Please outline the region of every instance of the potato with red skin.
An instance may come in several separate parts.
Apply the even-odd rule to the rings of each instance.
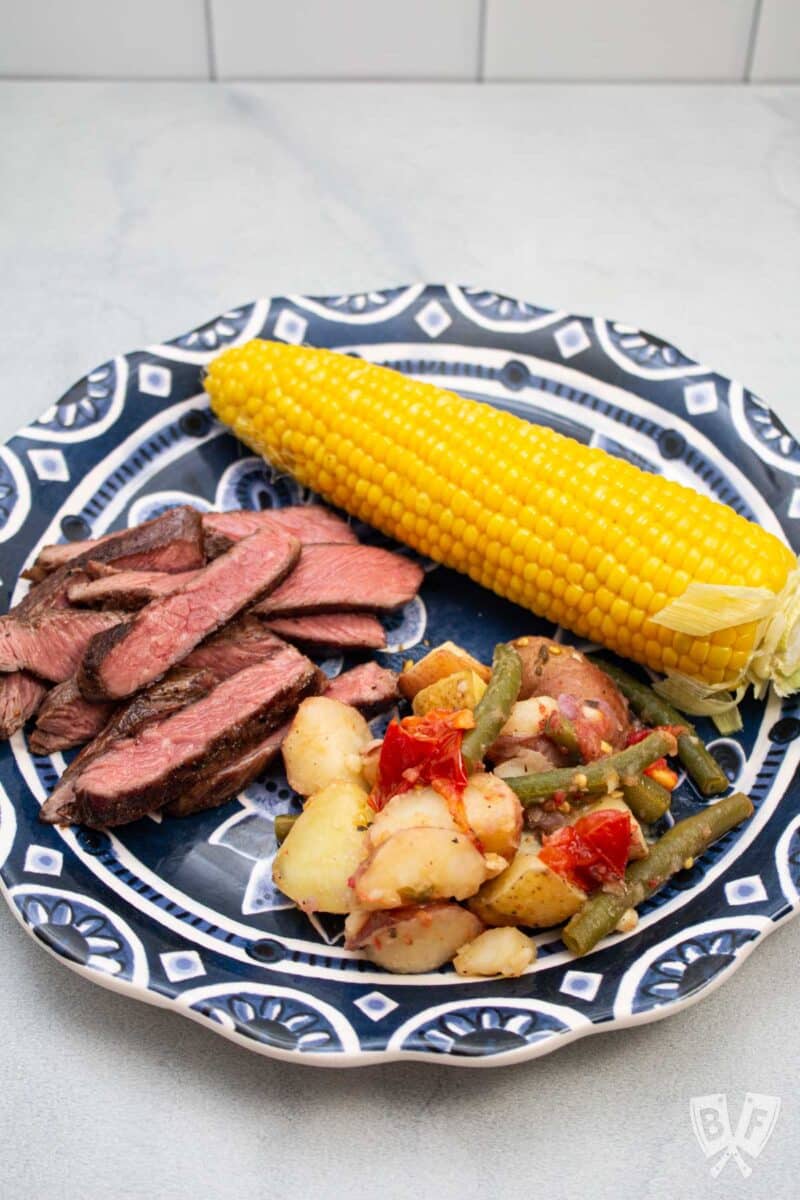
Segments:
[[[448,962],[467,943],[479,936],[483,929],[481,921],[470,911],[454,903],[441,902],[420,906],[408,906],[392,910],[367,913],[358,911],[350,914],[345,923],[346,945],[348,949],[361,949],[369,960],[394,973],[420,973],[434,970]]]
[[[573,647],[557,643],[545,637],[532,636],[515,639],[511,644],[519,655],[522,665],[522,683],[519,696],[521,700],[537,696],[550,696],[556,698],[565,695],[572,697],[580,704],[587,702],[599,703],[608,720],[607,739],[613,748],[623,748],[631,722],[627,702],[611,679],[599,668]]]

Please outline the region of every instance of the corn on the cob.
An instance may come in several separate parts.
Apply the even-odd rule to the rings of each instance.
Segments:
[[[719,503],[682,486],[510,414],[357,359],[328,351],[257,340],[223,352],[209,367],[205,385],[215,412],[244,442],[334,504],[534,612],[653,669],[697,681],[698,696],[771,674],[784,692],[800,685],[791,675],[798,664],[786,662],[786,613],[797,590],[795,556],[778,538]],[[692,633],[692,615],[695,608],[700,619]]]

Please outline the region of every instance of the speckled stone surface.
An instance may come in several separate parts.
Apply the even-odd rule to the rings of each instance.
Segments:
[[[54,400],[75,378],[110,355],[168,337],[253,296],[288,291],[331,293],[417,279],[471,281],[574,312],[599,313],[650,329],[759,392],[793,428],[800,427],[796,359],[800,254],[800,88],[352,85],[165,85],[0,83],[0,256],[4,375],[0,403],[0,434],[7,435]],[[296,1067],[253,1056],[190,1024],[95,988],[64,969],[24,936],[5,907],[0,910],[0,1098],[3,1195],[35,1198],[252,1197],[373,1199],[568,1196],[794,1197],[800,1158],[796,1091],[799,922],[784,926],[712,997],[668,1021],[574,1044],[547,1058],[506,1070],[466,1071],[410,1063],[343,1073]],[[715,1183],[691,1131],[691,1096],[726,1091],[734,1119],[746,1091],[780,1096],[784,1107],[774,1134],[748,1181],[731,1162]]]

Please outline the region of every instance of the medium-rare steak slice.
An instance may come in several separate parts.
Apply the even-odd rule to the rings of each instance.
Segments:
[[[171,666],[183,660],[195,646],[259,597],[282,581],[297,561],[300,548],[296,538],[271,525],[238,543],[198,573],[173,594],[151,603],[127,623],[94,639],[88,649],[78,677],[79,685],[84,696],[93,700],[124,698],[162,676]]]
[[[291,721],[287,721],[268,734],[254,747],[241,753],[236,759],[215,771],[203,776],[183,790],[178,798],[170,802],[162,811],[170,816],[183,817],[221,805],[241,791],[260,775],[277,755],[291,725]]]
[[[319,505],[307,505],[260,511],[238,510],[219,513],[205,513],[202,518],[206,556],[212,559],[228,549],[231,545],[261,528],[265,522],[273,522],[294,536],[304,545],[322,542],[329,543],[356,543],[358,539],[347,522],[326,508]]]
[[[390,611],[402,606],[415,596],[423,577],[423,569],[409,559],[380,548],[362,545],[342,545],[319,544],[304,547],[298,565],[286,581],[253,610],[261,615],[271,617],[354,610]]]
[[[197,781],[201,773],[216,772],[262,740],[271,730],[280,726],[302,698],[319,688],[317,668],[292,647],[286,646],[266,662],[243,670],[214,688],[205,698],[121,741],[93,761],[81,773],[75,785],[76,817],[85,824],[104,827],[127,823],[178,798],[187,787]]]
[[[46,612],[70,607],[67,595],[68,588],[71,583],[88,581],[88,577],[79,566],[65,568],[53,573],[41,582],[31,587],[25,596],[4,615],[0,619],[3,624],[13,621],[29,622]]]
[[[177,572],[198,568],[204,564],[201,516],[198,511],[186,505],[171,509],[140,525],[105,535],[99,539],[44,547],[31,567],[22,576],[37,581],[67,566],[78,567],[89,561],[108,562],[131,569]]]
[[[365,613],[329,613],[304,616],[275,618],[268,621],[268,626],[273,632],[286,640],[310,649],[322,650],[365,649],[381,649],[387,644],[384,628],[375,616]]]
[[[169,595],[178,590],[197,574],[197,570],[176,573],[124,570],[103,570],[98,578],[70,583],[67,589],[67,599],[74,605],[117,610],[137,610],[153,600]],[[89,565],[92,571],[103,564],[93,563]]]
[[[91,562],[93,572],[97,563],[110,561],[120,554],[126,556],[120,561],[138,563],[167,571],[190,569],[203,564],[202,533],[199,513],[187,507],[171,510],[137,528],[121,531],[91,544],[89,548],[72,558],[68,564],[59,567],[30,589],[26,596],[4,617],[0,618],[0,626],[7,630],[16,623],[29,622],[54,609],[68,607],[69,586],[88,581],[83,568]]]
[[[276,756],[291,725],[291,721],[287,721],[277,729],[271,732],[253,748],[244,752],[221,769],[192,783],[162,811],[171,816],[181,817],[211,808],[223,803],[241,791],[260,775]],[[367,663],[354,668],[324,684],[324,694],[360,709],[365,716],[371,716],[392,704],[398,697],[396,673],[387,670],[374,663]]]
[[[142,692],[125,705],[116,708],[112,717],[97,736],[72,761],[40,811],[40,819],[46,823],[70,824],[75,818],[74,804],[75,782],[82,771],[95,758],[103,754],[118,741],[131,737],[149,724],[177,711],[207,695],[217,683],[213,673],[202,670],[189,670],[180,667],[175,669],[163,680]]]
[[[71,677],[76,671],[95,635],[108,633],[123,620],[120,613],[59,609],[45,612],[28,621],[8,617],[0,619],[0,672],[28,670],[44,679],[59,683]]]
[[[115,704],[108,702],[91,702],[83,699],[74,676],[55,687],[48,694],[37,715],[36,726],[28,740],[29,747],[34,754],[42,755],[84,744],[96,736],[105,727],[115,708]]]
[[[239,671],[265,661],[283,649],[285,643],[257,618],[247,614],[231,622],[218,632],[195,648],[184,661],[184,666],[211,670],[220,683]]]
[[[15,671],[0,677],[0,738],[9,738],[22,727],[38,710],[47,693],[46,685],[28,673]]]
[[[326,696],[357,708],[367,717],[373,716],[385,710],[398,701],[399,695],[397,683],[398,674],[373,662],[368,662],[355,667],[331,680],[325,690]]]

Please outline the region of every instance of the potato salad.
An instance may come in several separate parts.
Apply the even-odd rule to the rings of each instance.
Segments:
[[[273,866],[275,884],[305,912],[343,914],[347,947],[392,973],[425,973],[450,963],[463,976],[519,976],[534,965],[537,951],[529,932],[563,925],[562,939],[573,954],[587,954],[605,935],[635,930],[637,906],[713,842],[752,813],[750,800],[738,794],[707,804],[654,839],[655,827],[668,812],[680,765],[705,798],[728,790],[727,778],[686,719],[647,687],[614,664],[594,661],[573,648],[541,637],[523,637],[496,648],[491,668],[451,642],[435,648],[400,674],[400,691],[411,711],[390,721],[383,738],[375,741],[363,716],[354,708],[323,695],[303,700],[282,746],[288,783],[304,800],[303,812],[275,819],[280,846]]]

